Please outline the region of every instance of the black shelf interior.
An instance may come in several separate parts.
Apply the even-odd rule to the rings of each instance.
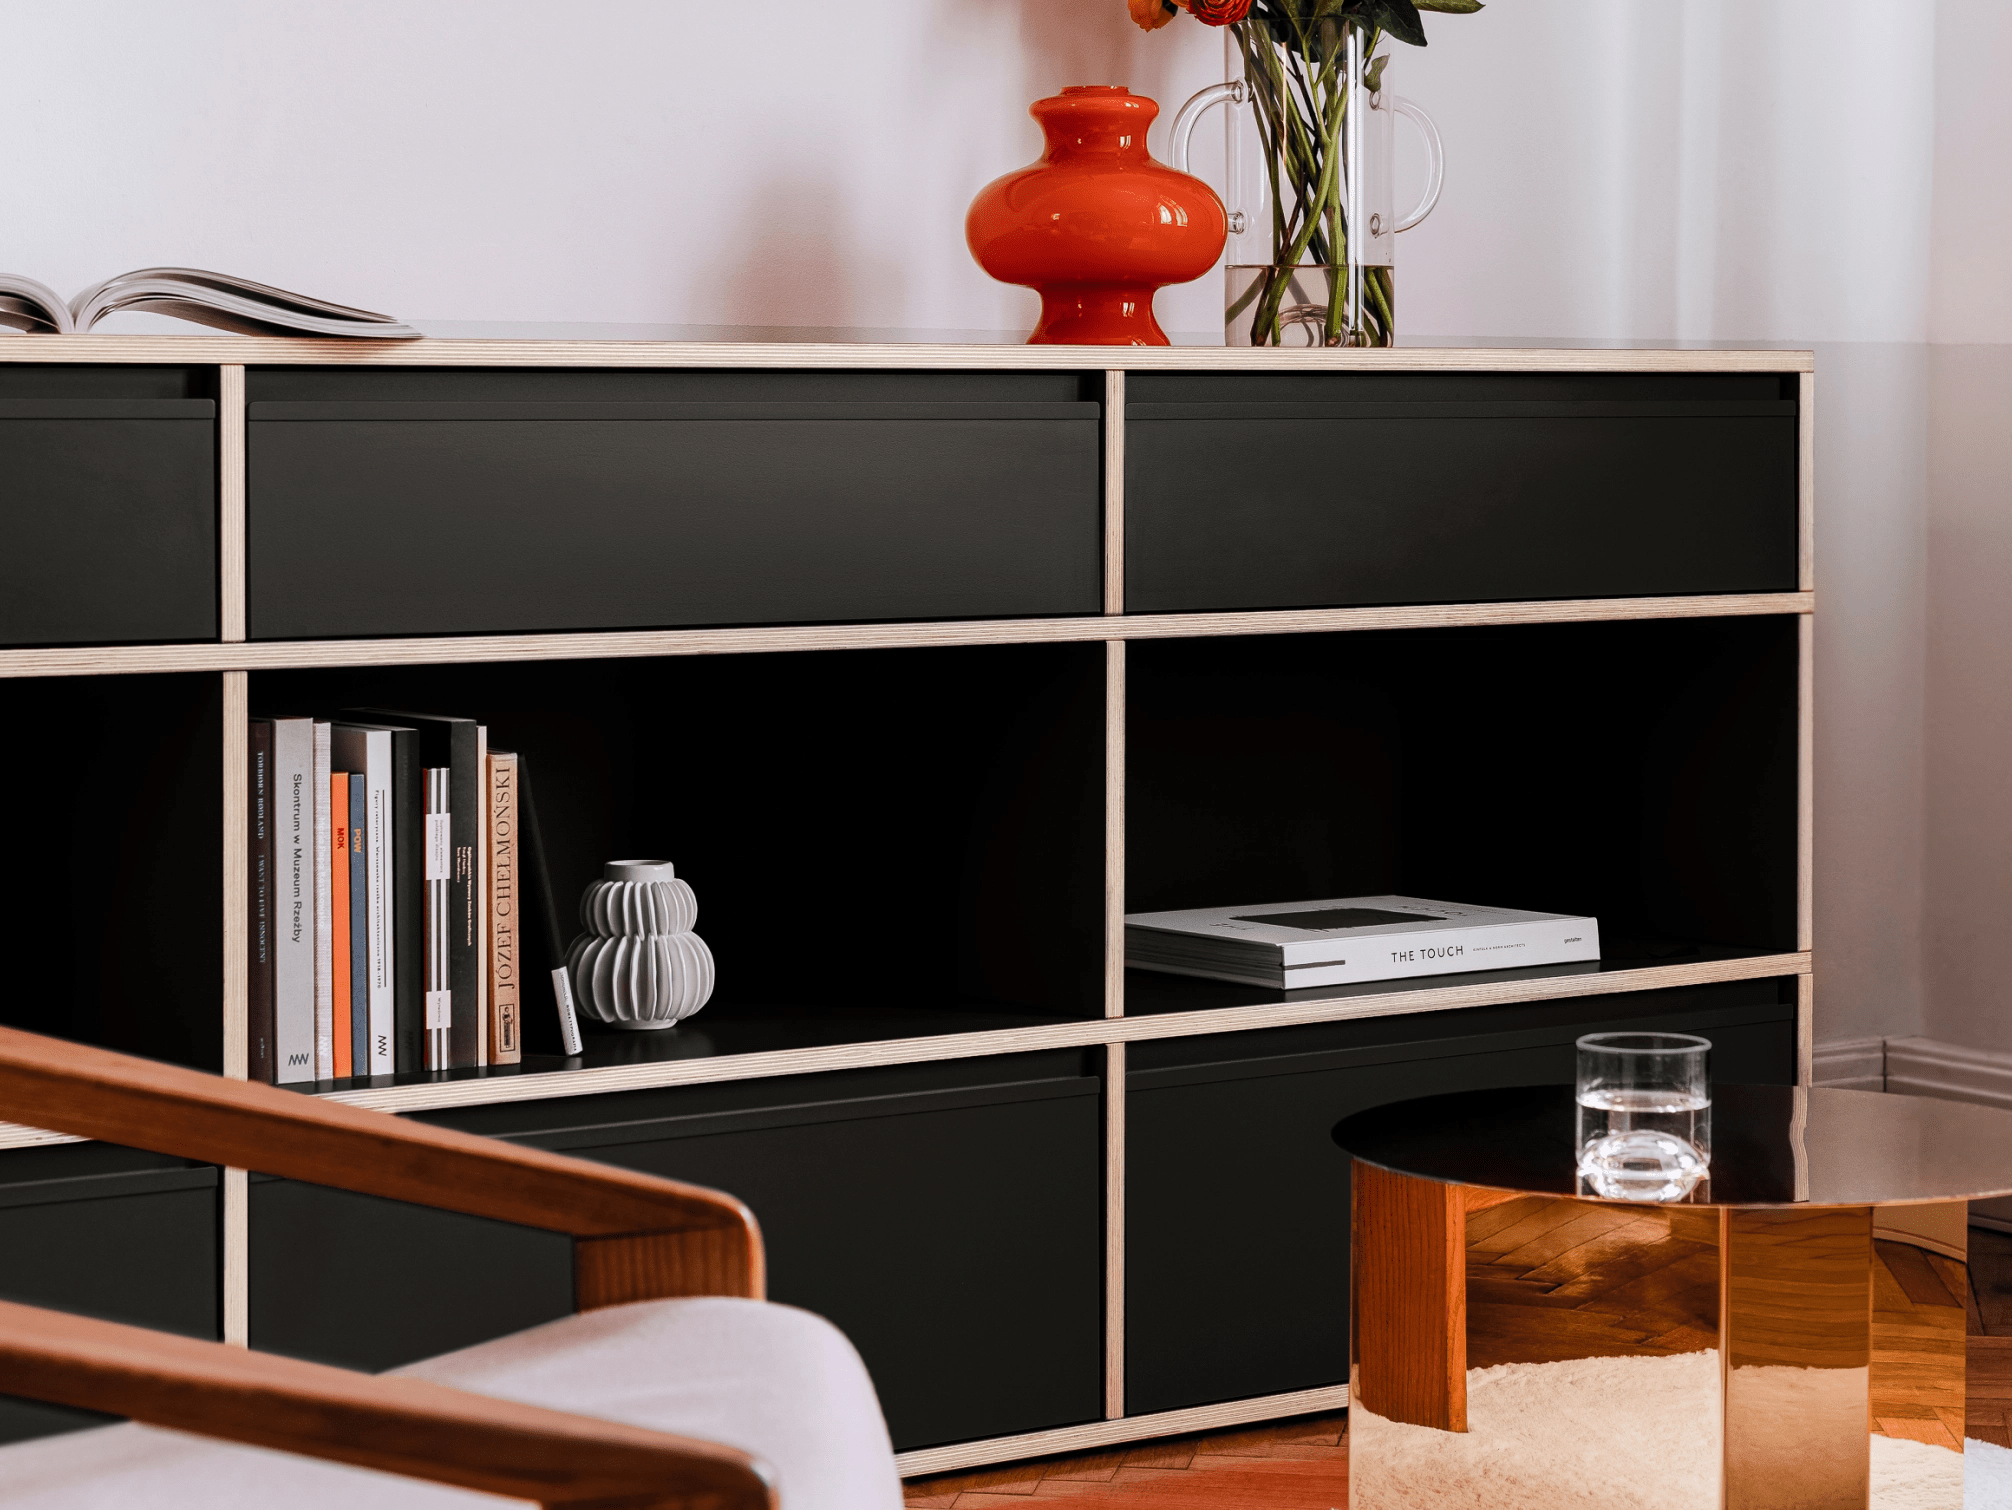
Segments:
[[[538,928],[526,930],[525,1063],[513,1073],[848,1043],[1095,1017],[1102,1009],[1102,646],[1073,644],[258,673],[252,677],[252,710],[328,712],[357,705],[474,716],[487,723],[491,747],[523,755],[568,940],[578,897],[609,858],[668,857],[699,898],[697,929],[719,962],[716,993],[699,1014],[669,1031],[592,1033],[583,1059],[562,1059]]]
[[[9,987],[0,994],[0,1021],[17,1028],[213,1071],[222,1069],[222,678],[216,672],[150,675],[8,679],[0,684],[0,788],[8,792],[11,863],[0,867],[0,904],[12,942]]]
[[[1597,917],[1607,958],[1595,964],[1456,975],[1289,993],[1140,971],[1127,972],[1127,1012],[1156,1012],[1329,997],[1786,952],[1796,949],[1797,623],[1789,616],[1138,642],[1128,654],[1127,912],[1397,894]]]

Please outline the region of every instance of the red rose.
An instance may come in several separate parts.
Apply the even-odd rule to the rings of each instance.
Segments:
[[[1149,31],[1165,26],[1178,13],[1164,0],[1128,0],[1128,9],[1131,17],[1138,26]]]
[[[1252,0],[1186,0],[1187,8],[1196,20],[1208,25],[1220,27],[1245,20],[1251,8]]]

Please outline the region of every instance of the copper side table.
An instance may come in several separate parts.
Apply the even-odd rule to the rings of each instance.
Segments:
[[[1609,1397],[1653,1376],[1706,1382],[1676,1423],[1651,1413],[1633,1478],[1626,1440],[1581,1453],[1568,1437],[1589,1419],[1560,1409],[1556,1388],[1526,1397],[1559,1413],[1556,1428],[1524,1419],[1497,1461],[1526,1485],[1546,1442],[1573,1482],[1556,1484],[1558,1504],[1694,1504],[1701,1510],[1859,1510],[1875,1502],[1873,1435],[1920,1445],[1879,1448],[1884,1473],[1906,1477],[1905,1503],[1964,1510],[1964,1443],[1979,1384],[1967,1366],[1967,1200],[2012,1193],[2012,1112],[1932,1099],[1840,1090],[1721,1086],[1714,1091],[1711,1176],[1683,1201],[1650,1207],[1592,1197],[1575,1175],[1576,1114],[1570,1087],[1532,1087],[1441,1096],[1387,1105],[1342,1120],[1333,1137],[1352,1157],[1351,1510],[1433,1505],[1461,1444],[1383,1428],[1386,1422],[1441,1433],[1469,1432],[1469,1365],[1544,1365],[1591,1358],[1685,1360],[1677,1365],[1604,1364],[1577,1374]],[[1994,1447],[1973,1453],[1971,1504],[1986,1468],[2002,1484]],[[1645,1490],[1639,1476],[1661,1471],[1663,1483]],[[1614,1399],[1575,1402],[1597,1414]]]

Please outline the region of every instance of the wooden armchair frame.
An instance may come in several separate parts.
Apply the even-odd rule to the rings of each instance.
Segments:
[[[764,1298],[764,1256],[758,1225],[744,1204],[715,1191],[418,1123],[285,1091],[0,1028],[0,1117],[88,1138],[569,1234],[575,1239],[576,1307],[581,1310],[647,1299],[708,1295]],[[417,1380],[374,1376],[34,1307],[0,1303],[0,1388],[11,1394],[110,1414],[226,1440],[324,1458],[560,1507],[648,1510],[676,1506],[747,1510],[773,1506],[766,1467],[737,1449],[491,1398]]]

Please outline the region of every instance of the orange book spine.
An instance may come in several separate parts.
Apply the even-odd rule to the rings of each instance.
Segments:
[[[331,832],[329,885],[332,904],[332,1022],[333,1074],[339,1080],[353,1075],[351,925],[349,819],[350,773],[332,772],[330,778],[330,806]]]

